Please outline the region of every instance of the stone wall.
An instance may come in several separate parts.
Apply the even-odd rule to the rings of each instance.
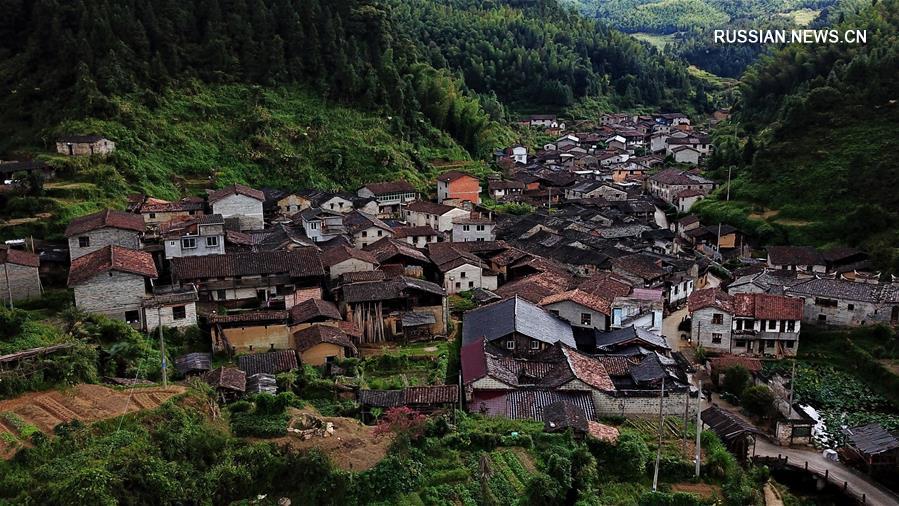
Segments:
[[[13,301],[17,301],[38,298],[42,295],[42,288],[38,268],[9,263],[4,264],[0,264],[0,299],[4,304],[8,304],[11,295]]]
[[[732,316],[726,312],[720,309],[709,307],[692,313],[691,336],[694,343],[702,346],[707,350],[717,352],[731,352],[732,326]],[[722,324],[717,324],[713,323],[714,314],[722,314]],[[721,334],[721,342],[717,343],[713,342],[714,334]]]
[[[139,233],[135,231],[106,227],[68,238],[71,261],[75,259],[108,246],[113,245],[137,250],[142,248]],[[79,246],[79,237],[89,237],[89,246],[83,248]]]
[[[545,306],[545,309],[556,314],[561,318],[569,322],[572,326],[584,328],[594,328],[600,330],[607,330],[607,316],[597,311],[589,309],[571,301],[562,301]],[[586,325],[581,323],[581,317],[582,313],[588,313],[591,317],[591,325]]]
[[[174,328],[183,328],[197,325],[197,317],[196,304],[193,302],[182,304],[178,304],[170,306],[162,306],[158,311],[156,307],[151,307],[145,308],[144,313],[145,328],[150,332],[158,328],[160,319],[163,327]],[[185,318],[176,320],[173,314],[174,307],[185,307]]]
[[[238,218],[239,224],[241,230],[260,230],[264,228],[263,209],[262,202],[250,197],[243,195],[237,194],[225,197],[213,204],[213,213],[222,215],[224,219],[233,218]]]
[[[87,312],[105,314],[115,319],[124,320],[126,311],[140,311],[145,291],[145,278],[134,274],[111,271],[106,273],[101,273],[79,284],[74,287],[75,300],[77,308]]]

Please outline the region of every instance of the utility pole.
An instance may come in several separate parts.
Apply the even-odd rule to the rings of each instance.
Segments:
[[[3,264],[6,283],[7,293],[9,301],[9,308],[14,310],[14,305],[9,276],[8,267],[8,258]]]
[[[157,306],[157,321],[159,336],[160,347],[161,357],[161,368],[163,384],[164,388],[167,388],[167,363],[165,351],[165,346],[163,332],[163,328],[161,320],[161,306]]]
[[[655,463],[653,482],[652,489],[653,492],[657,491],[659,472],[661,449],[662,444],[664,423],[663,413],[665,386],[665,376],[663,376],[661,386],[659,408],[659,429],[657,453]]]
[[[795,357],[792,364],[792,368],[790,384],[790,389],[788,409],[788,413],[792,413],[792,407],[794,398],[794,394],[796,382],[796,362]]]
[[[697,397],[697,407],[696,430],[695,455],[695,477],[698,478],[700,474],[701,458],[701,416],[700,418],[701,410],[702,388],[702,380],[698,381],[699,394]]]

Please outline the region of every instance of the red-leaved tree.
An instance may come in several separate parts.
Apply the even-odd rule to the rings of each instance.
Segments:
[[[417,411],[405,406],[389,408],[374,430],[374,434],[379,437],[384,435],[391,434],[399,437],[404,436],[411,440],[415,440],[421,437],[424,433],[426,420],[426,416]]]

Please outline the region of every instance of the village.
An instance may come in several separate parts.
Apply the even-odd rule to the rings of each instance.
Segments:
[[[449,413],[457,409],[489,417],[543,422],[547,432],[570,430],[587,437],[614,442],[624,420],[674,418],[686,426],[695,420],[716,434],[739,460],[780,457],[799,447],[807,463],[854,468],[871,477],[899,466],[899,439],[877,423],[845,427],[841,444],[825,456],[812,448],[819,415],[794,401],[795,357],[806,344],[807,329],[899,326],[899,284],[871,270],[868,253],[853,249],[765,245],[728,224],[703,223],[691,208],[727,183],[703,176],[703,167],[713,148],[709,132],[682,113],[637,114],[604,114],[588,127],[547,114],[525,118],[522,125],[554,140],[541,146],[511,145],[495,151],[491,174],[484,179],[455,168],[438,174],[428,189],[401,180],[372,182],[352,191],[251,187],[235,183],[170,202],[150,195],[132,195],[126,207],[99,211],[70,220],[62,243],[31,236],[9,241],[0,250],[0,301],[10,308],[54,290],[70,290],[75,309],[121,321],[152,337],[166,329],[200,329],[204,346],[177,357],[162,371],[178,381],[197,376],[210,385],[224,406],[256,393],[278,393],[277,375],[310,366],[343,387],[340,399],[357,405],[360,420],[369,424],[395,408],[410,408],[424,414]],[[57,140],[57,155],[101,158],[117,149],[113,138],[77,134]],[[53,168],[38,160],[0,163],[5,186],[14,186],[34,174],[52,181]],[[895,497],[870,477],[840,485],[872,504],[891,504]],[[369,368],[367,383],[352,375],[358,365],[397,356],[425,373]],[[304,438],[340,435],[331,422],[314,421],[295,431]],[[28,350],[0,358],[0,372],[55,350]],[[727,390],[743,372],[748,373],[740,392]],[[440,356],[454,365],[428,374]]]

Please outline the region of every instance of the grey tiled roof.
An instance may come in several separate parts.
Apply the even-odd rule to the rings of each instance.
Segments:
[[[485,306],[465,313],[463,327],[463,343],[470,343],[482,336],[486,337],[488,342],[516,332],[537,340],[550,344],[561,342],[572,347],[576,346],[571,328],[569,324],[536,305],[516,296],[506,300]]]

